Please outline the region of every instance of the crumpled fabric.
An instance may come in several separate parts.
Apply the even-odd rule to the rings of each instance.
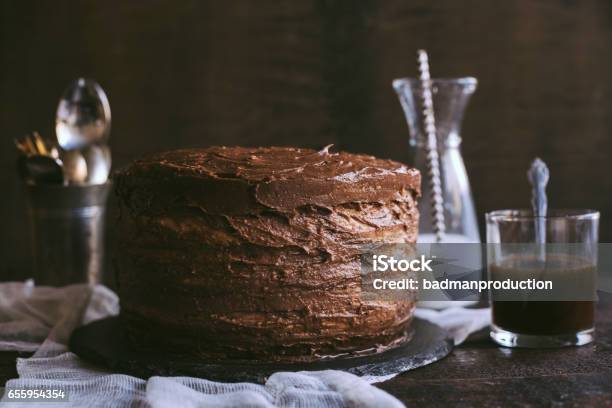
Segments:
[[[72,285],[60,288],[36,287],[32,281],[0,284],[0,350],[35,352],[31,358],[21,358],[17,360],[18,379],[8,381],[1,405],[9,407],[50,407],[49,402],[32,402],[16,403],[8,399],[8,391],[22,389],[62,389],[68,399],[52,406],[81,407],[112,407],[133,406],[162,408],[169,407],[249,407],[262,408],[283,407],[308,408],[347,407],[363,408],[370,407],[404,407],[402,403],[391,395],[375,387],[364,379],[348,373],[333,370],[306,372],[278,372],[269,377],[265,384],[239,383],[222,383],[187,377],[152,377],[147,380],[111,372],[89,364],[68,351],[67,344],[72,331],[78,326],[119,313],[119,303],[116,294],[104,286]]]

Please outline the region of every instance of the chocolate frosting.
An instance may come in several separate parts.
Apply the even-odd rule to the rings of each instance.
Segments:
[[[137,161],[114,177],[121,208],[116,265],[123,318],[134,345],[151,350],[175,351],[207,357],[279,360],[308,360],[367,349],[374,350],[400,342],[406,335],[414,306],[412,302],[375,302],[361,299],[359,255],[364,244],[416,241],[418,218],[415,200],[419,193],[420,177],[418,172],[399,163],[363,155],[278,147],[265,148],[214,147],[167,152]]]

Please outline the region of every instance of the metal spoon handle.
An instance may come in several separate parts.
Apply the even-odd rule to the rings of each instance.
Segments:
[[[431,212],[434,232],[436,236],[436,242],[442,242],[445,233],[444,206],[442,192],[436,131],[434,111],[433,106],[432,87],[429,69],[428,56],[426,50],[418,50],[418,63],[420,75],[421,91],[421,96],[423,109],[424,127],[427,138],[427,143],[426,147],[427,157],[428,179],[430,186]]]
[[[527,175],[529,181],[532,187],[532,197],[531,202],[533,211],[535,218],[535,241],[540,247],[540,252],[539,256],[543,261],[545,257],[544,246],[546,242],[546,226],[547,204],[546,187],[549,180],[549,171],[545,163],[537,157],[532,163]]]

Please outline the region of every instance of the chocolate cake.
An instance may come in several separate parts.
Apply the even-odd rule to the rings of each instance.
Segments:
[[[418,214],[415,200],[419,192],[420,176],[418,171],[395,162],[364,155],[279,147],[263,148],[213,147],[166,152],[137,161],[115,176],[115,184],[121,208],[115,266],[121,302],[121,315],[133,345],[144,350],[192,355],[196,357],[291,361],[305,361],[379,350],[399,344],[406,338],[414,307],[413,301],[367,301],[361,298],[359,252],[364,243],[415,243],[417,236]]]

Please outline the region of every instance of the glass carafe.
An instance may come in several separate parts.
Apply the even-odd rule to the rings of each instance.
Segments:
[[[470,186],[460,149],[461,139],[460,132],[464,111],[470,98],[477,86],[477,79],[470,77],[463,78],[432,79],[432,91],[440,165],[441,184],[443,196],[445,226],[446,230],[444,242],[480,242],[480,235]],[[410,136],[410,144],[414,152],[413,165],[422,172],[422,195],[418,205],[420,213],[419,232],[419,242],[435,242],[435,236],[431,219],[431,205],[430,188],[427,175],[426,135],[424,131],[423,108],[420,96],[421,85],[419,79],[409,78],[393,80],[393,86],[398,95],[407,120]]]

